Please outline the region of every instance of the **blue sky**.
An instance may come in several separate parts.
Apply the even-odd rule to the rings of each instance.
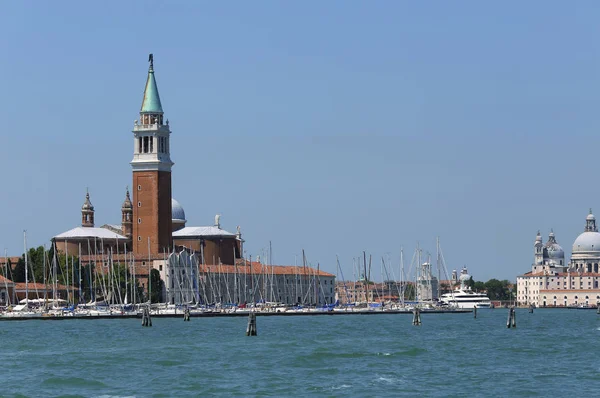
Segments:
[[[0,87],[1,147],[0,246],[15,256],[22,252],[22,230],[27,228],[30,247],[49,242],[52,236],[78,225],[86,188],[90,190],[98,224],[118,222],[126,185],[131,184],[132,126],[138,114],[146,77],[148,53],[154,53],[156,75],[162,103],[172,128],[173,195],[184,206],[189,225],[211,225],[215,214],[222,213],[222,225],[231,232],[241,224],[248,255],[264,254],[272,240],[274,263],[291,264],[305,249],[309,262],[335,274],[337,253],[347,280],[352,278],[352,261],[366,251],[373,256],[373,272],[378,280],[381,256],[398,271],[400,248],[404,248],[407,269],[417,243],[435,256],[435,239],[439,235],[448,270],[466,265],[476,280],[512,279],[531,268],[533,240],[539,228],[545,238],[552,227],[568,255],[590,207],[600,209],[597,150],[599,145],[600,69],[600,5],[594,1],[468,2],[331,1],[327,2],[100,2],[3,2],[0,18]]]

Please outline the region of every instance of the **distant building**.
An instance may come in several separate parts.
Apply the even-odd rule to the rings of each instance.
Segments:
[[[541,306],[552,306],[556,307],[586,305],[595,306],[600,302],[599,273],[600,253],[600,234],[597,229],[595,216],[590,212],[586,218],[586,224],[584,230],[573,243],[571,259],[567,265],[564,251],[557,241],[553,231],[549,233],[548,241],[544,244],[539,230],[534,245],[534,260],[531,271],[517,277],[517,304],[524,306],[532,305]]]
[[[306,305],[315,306],[334,303],[335,295],[335,275],[324,272],[310,267],[265,265],[255,261],[238,260],[233,265],[221,264],[202,264],[199,253],[191,253],[185,249],[177,253],[171,253],[168,258],[167,265],[161,272],[161,277],[165,282],[165,292],[166,301],[171,304],[188,304],[195,303],[206,304],[237,305],[245,303],[275,302],[290,305]]]
[[[110,264],[111,260],[133,264],[137,275],[147,279],[149,266],[161,269],[166,265],[166,260],[170,253],[186,248],[199,252],[203,264],[233,264],[242,257],[243,249],[240,227],[234,235],[220,228],[220,215],[215,216],[215,225],[204,227],[186,227],[186,219],[184,210],[180,203],[172,197],[171,174],[173,163],[170,156],[171,144],[171,132],[169,121],[165,118],[158,90],[151,55],[148,73],[138,120],[133,123],[133,158],[130,163],[132,168],[132,196],[127,188],[121,210],[121,223],[96,226],[95,211],[88,191],[81,209],[81,225],[52,237],[52,241],[58,252],[72,256],[80,257],[83,265],[90,263]]]
[[[406,291],[408,285],[414,285],[414,282],[385,281],[381,283],[365,283],[363,279],[358,281],[338,281],[336,284],[336,298],[341,304],[360,303],[371,302],[369,303],[382,302],[399,302],[402,293]]]
[[[7,304],[15,302],[15,283],[12,281],[0,275],[0,305],[6,306]]]
[[[186,214],[180,203],[172,197],[171,174],[174,163],[171,159],[171,131],[169,121],[165,118],[159,94],[151,54],[148,73],[138,120],[135,120],[133,128],[132,190],[127,189],[121,209],[121,224],[105,224],[96,228],[95,210],[88,191],[81,209],[81,225],[52,237],[57,252],[80,257],[82,265],[95,264],[97,272],[106,272],[111,263],[125,263],[146,290],[151,268],[159,271],[165,284],[165,299],[174,304],[193,302],[238,302],[242,299],[250,301],[266,300],[288,303],[333,304],[335,276],[307,267],[276,267],[242,261],[244,243],[239,225],[234,234],[221,228],[221,215],[216,215],[212,226],[187,226]],[[232,294],[239,291],[241,282],[245,283],[243,296]],[[252,291],[247,290],[247,284],[254,286]],[[245,276],[240,280],[242,271]]]

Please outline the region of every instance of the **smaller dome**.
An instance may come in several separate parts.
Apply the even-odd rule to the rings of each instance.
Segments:
[[[565,256],[564,251],[560,245],[556,243],[553,243],[546,246],[548,254],[549,259],[564,259]]]
[[[590,221],[594,221],[595,220],[595,216],[591,213],[587,215],[586,220]]]
[[[184,223],[186,222],[185,213],[183,208],[180,203],[176,200],[172,198],[172,220],[173,222]]]
[[[468,274],[464,273],[460,275],[459,279],[462,283],[463,281],[465,282],[467,281],[472,277]]]

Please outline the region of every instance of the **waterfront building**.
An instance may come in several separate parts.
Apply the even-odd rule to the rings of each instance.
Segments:
[[[15,299],[15,283],[12,281],[0,275],[0,305],[6,306],[9,303],[14,303]]]
[[[584,230],[573,243],[571,259],[567,264],[564,251],[557,241],[555,234],[552,230],[545,245],[539,230],[534,243],[534,261],[531,267],[531,271],[517,277],[517,305],[527,306],[531,305],[560,307],[569,306],[596,306],[600,301],[600,290],[599,286],[600,276],[599,270],[600,256],[600,234],[597,228],[595,217],[591,210],[587,216]]]
[[[357,281],[338,281],[336,284],[336,299],[342,304],[360,303],[369,302],[373,303],[378,302],[399,302],[400,298],[401,292],[406,292],[409,286],[414,286],[414,282],[404,281],[385,281],[381,283],[371,283],[365,284],[363,280]]]
[[[241,230],[238,225],[234,234],[222,228],[220,215],[216,215],[214,224],[209,226],[188,226],[184,209],[180,203],[172,197],[171,175],[174,164],[171,158],[171,129],[169,121],[165,116],[156,81],[153,56],[150,55],[148,72],[138,119],[133,125],[133,158],[130,163],[132,170],[132,192],[127,188],[121,209],[121,224],[104,224],[97,228],[94,207],[88,190],[81,211],[81,225],[52,237],[53,245],[59,253],[79,257],[82,265],[93,264],[96,272],[106,273],[112,263],[126,264],[146,291],[151,268],[158,270],[165,284],[164,298],[175,304],[187,303],[192,299],[199,303],[198,286],[203,274],[207,281],[228,281],[221,284],[213,284],[215,291],[209,291],[199,302],[207,302],[208,298],[231,301],[240,298],[222,294],[226,291],[234,291],[229,276],[236,274],[243,256],[243,242]],[[302,267],[302,273],[295,267],[280,268],[274,267],[263,271],[270,276],[260,280],[274,300],[289,303],[301,302],[311,304],[332,303],[334,283],[329,280],[333,275],[308,267]],[[298,284],[291,275],[303,275],[307,278],[318,278],[311,286]],[[251,300],[265,299],[265,293],[258,289],[250,297],[247,291],[244,297]],[[300,292],[315,289],[305,300]],[[251,275],[261,275],[262,270],[257,273],[252,268]],[[194,283],[190,275],[196,275],[199,280]],[[256,263],[256,267],[271,267]]]
[[[189,304],[193,303],[206,304],[237,305],[248,303],[280,303],[288,305],[303,305],[316,306],[335,303],[335,275],[311,267],[266,265],[256,261],[238,260],[232,265],[217,263],[203,263],[199,253],[183,250],[169,255],[166,266],[161,273],[161,277],[165,282],[165,293],[166,301],[171,304]]]
[[[416,285],[417,289],[416,291],[417,295],[416,297],[418,301],[432,301],[438,299],[438,278],[432,275],[432,266],[430,262],[425,262],[419,267],[417,276]]]

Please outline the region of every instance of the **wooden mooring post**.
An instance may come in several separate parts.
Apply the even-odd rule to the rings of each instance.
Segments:
[[[142,326],[145,327],[151,327],[152,325],[152,323],[150,315],[150,311],[149,306],[145,306],[142,313]]]
[[[421,320],[420,309],[418,308],[414,308],[413,311],[413,319],[412,324],[415,326],[421,326]]]
[[[256,313],[252,312],[249,314],[247,330],[246,332],[246,336],[257,336],[256,315]]]
[[[516,312],[514,307],[510,307],[507,321],[507,328],[511,328],[511,326],[514,328],[516,328]]]
[[[475,320],[477,317],[477,305],[475,305],[473,309],[474,317]]]

